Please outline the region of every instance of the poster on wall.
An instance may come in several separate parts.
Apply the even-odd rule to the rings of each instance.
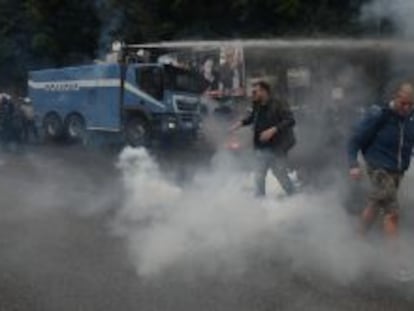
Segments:
[[[202,75],[206,82],[205,95],[214,98],[240,97],[245,95],[245,81],[244,62],[243,47],[235,45],[226,45],[224,46],[205,48],[195,48],[190,51],[178,52],[167,55],[171,59],[175,59],[174,64],[187,68],[190,68]]]

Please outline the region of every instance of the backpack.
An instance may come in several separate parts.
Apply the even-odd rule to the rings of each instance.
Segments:
[[[381,111],[380,115],[379,115],[373,131],[371,134],[371,136],[367,142],[361,149],[362,153],[364,154],[367,150],[373,143],[378,133],[385,125],[389,118],[389,115],[386,110],[388,109],[381,107]]]

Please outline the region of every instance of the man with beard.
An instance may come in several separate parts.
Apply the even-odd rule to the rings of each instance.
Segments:
[[[287,161],[288,151],[295,145],[295,138],[293,128],[295,124],[295,120],[291,111],[286,103],[272,98],[270,86],[266,81],[258,81],[253,84],[252,95],[253,108],[247,117],[233,125],[231,129],[233,131],[245,126],[252,125],[254,130],[254,145],[256,157],[256,167],[255,171],[256,189],[256,195],[260,197],[265,195],[265,181],[268,170],[271,169],[273,173],[278,180],[285,192],[289,195],[295,193],[295,187],[288,174]]]

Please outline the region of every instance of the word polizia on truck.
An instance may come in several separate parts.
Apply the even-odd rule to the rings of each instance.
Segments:
[[[195,140],[200,126],[200,100],[199,95],[202,91],[202,81],[197,74],[185,69],[166,64],[141,62],[137,49],[120,44],[116,51],[117,60],[113,62],[92,64],[90,65],[33,71],[29,73],[28,89],[36,115],[37,126],[42,129],[45,139],[57,140],[63,138],[88,143],[92,137],[115,137],[132,146],[146,145],[154,137],[184,137]]]

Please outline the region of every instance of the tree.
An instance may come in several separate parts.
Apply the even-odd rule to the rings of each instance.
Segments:
[[[33,31],[31,39],[31,52],[38,58],[57,65],[62,65],[71,63],[76,60],[81,61],[92,58],[95,54],[98,47],[98,41],[100,30],[100,22],[96,13],[94,3],[90,1],[75,2],[70,0],[26,0],[27,17],[31,24]]]
[[[0,74],[0,84],[11,90],[14,84],[23,82],[25,77],[23,72],[25,63],[27,62],[27,52],[29,39],[29,26],[25,17],[25,7],[23,1],[4,0],[0,0]]]

